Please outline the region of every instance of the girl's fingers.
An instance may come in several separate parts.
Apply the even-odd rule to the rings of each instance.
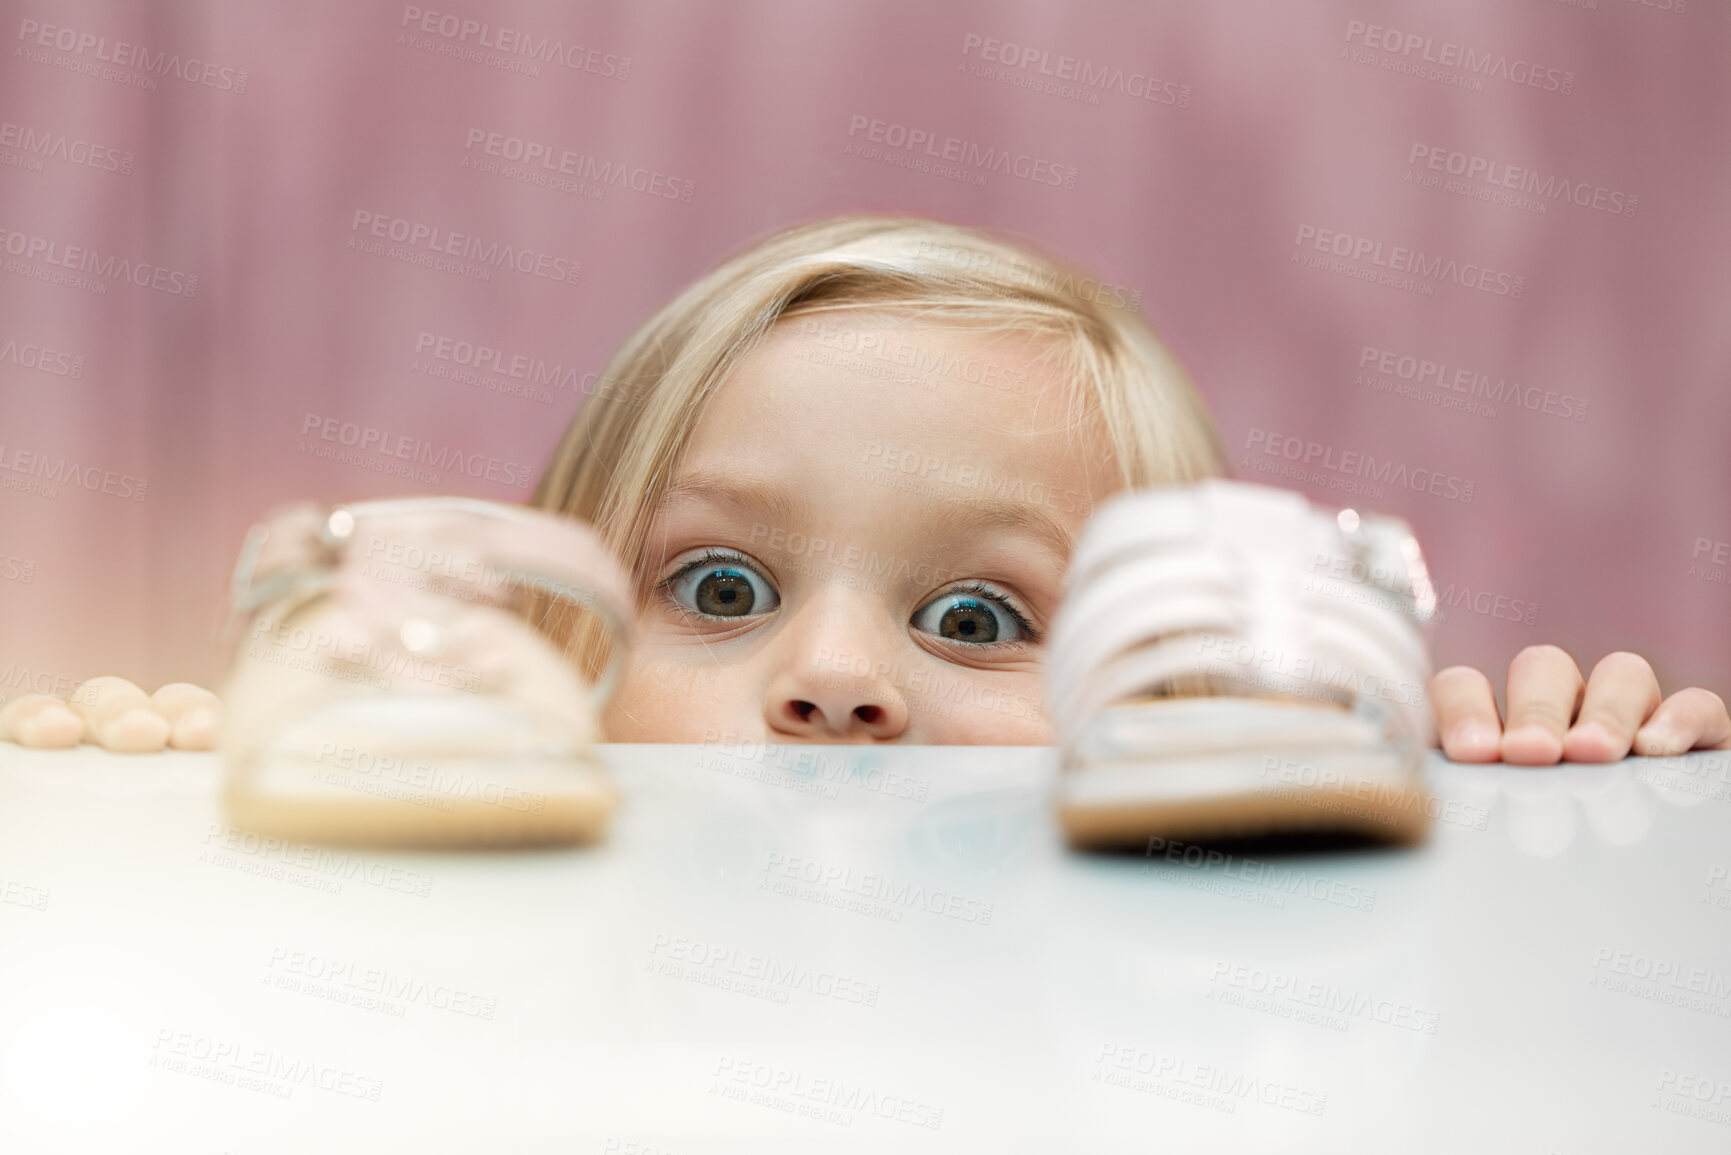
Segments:
[[[1731,749],[1731,719],[1724,701],[1716,693],[1697,687],[1692,687],[1677,692],[1664,700],[1650,718],[1634,735],[1633,751],[1640,756],[1671,757],[1697,748],[1716,749]]]
[[[1500,724],[1491,682],[1482,672],[1467,666],[1446,667],[1432,678],[1429,689],[1440,743],[1449,759],[1459,762],[1491,762],[1500,759],[1512,764],[1551,765],[1565,758],[1577,762],[1611,762],[1629,755],[1669,757],[1695,749],[1731,749],[1731,713],[1720,696],[1702,688],[1688,688],[1663,699],[1652,665],[1638,655],[1620,651],[1604,656],[1585,681],[1573,659],[1558,646],[1542,645],[1525,648],[1509,667],[1507,725]]]
[[[1585,683],[1573,659],[1565,651],[1553,645],[1538,645],[1524,648],[1510,664],[1507,691],[1507,720],[1501,742],[1501,758],[1510,764],[1551,765],[1563,757],[1564,739],[1580,704]]]
[[[1435,715],[1438,734],[1444,751],[1451,760],[1459,762],[1490,762],[1499,760],[1502,729],[1490,681],[1482,672],[1467,666],[1453,666],[1440,671],[1431,680],[1429,691]]]
[[[34,693],[24,695],[0,706],[0,739],[10,738],[21,745],[39,748],[66,748],[78,745],[84,733],[84,723],[61,699],[47,694]]]
[[[1637,731],[1659,705],[1662,697],[1655,672],[1647,661],[1634,653],[1619,651],[1607,655],[1596,664],[1588,680],[1578,717],[1563,739],[1563,757],[1572,762],[1611,762],[1627,756]]]

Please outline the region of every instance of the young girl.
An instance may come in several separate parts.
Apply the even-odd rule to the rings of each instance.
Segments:
[[[533,504],[588,521],[634,572],[639,592],[639,639],[603,721],[607,739],[628,742],[760,741],[1045,744],[1053,740],[1040,689],[1041,642],[1058,608],[1066,559],[1094,507],[1118,490],[1190,483],[1228,472],[1222,442],[1196,391],[1150,330],[1103,285],[977,231],[916,217],[852,215],[790,227],[741,252],[683,291],[621,345],[542,476]],[[1563,649],[1536,645],[1520,652],[1509,666],[1506,722],[1484,673],[1460,666],[1440,671],[1429,688],[1442,748],[1455,760],[1547,764],[1731,747],[1731,718],[1718,695],[1695,687],[1662,699],[1652,668],[1636,654],[1611,653],[1585,678]],[[57,703],[17,702],[0,731],[38,745],[84,730],[81,721]],[[141,690],[119,687],[139,699],[117,748],[161,748]]]
[[[604,722],[612,741],[768,740],[782,742],[1049,743],[1038,675],[1042,638],[1057,609],[1067,554],[1093,508],[1117,490],[1193,482],[1228,471],[1222,442],[1196,391],[1150,330],[1132,313],[1110,306],[1099,283],[974,230],[915,217],[850,215],[789,227],[734,256],[677,296],[623,343],[557,449],[533,502],[589,521],[633,570],[640,590],[640,638]],[[1509,670],[1506,723],[1484,673],[1460,666],[1440,671],[1429,687],[1442,747],[1452,759],[1550,764],[1731,746],[1731,720],[1720,697],[1695,687],[1662,699],[1650,665],[1629,652],[1607,655],[1586,679],[1561,648],[1535,645],[1517,654]]]

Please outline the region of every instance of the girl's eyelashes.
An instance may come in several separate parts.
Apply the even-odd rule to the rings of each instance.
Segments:
[[[942,593],[916,611],[911,621],[915,628],[957,643],[972,645],[984,645],[1039,641],[1038,636],[1027,615],[1022,612],[1008,594],[983,582],[970,582]]]
[[[686,614],[713,621],[740,620],[769,613],[780,606],[780,595],[756,563],[735,550],[711,547],[677,564],[673,573],[658,584],[658,590],[672,604]],[[923,604],[910,619],[914,628],[963,646],[983,647],[1040,641],[1038,632],[1012,595],[984,581],[971,581],[952,587]]]
[[[766,613],[778,607],[779,597],[775,589],[755,565],[740,554],[730,550],[708,549],[698,556],[683,563],[658,587],[674,604],[687,612],[711,619],[737,619]]]

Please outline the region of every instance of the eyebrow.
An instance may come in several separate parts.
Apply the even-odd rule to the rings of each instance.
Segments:
[[[1039,505],[997,498],[942,501],[942,509],[932,518],[944,539],[996,531],[1022,533],[1036,538],[1067,562],[1074,549],[1074,538],[1064,524]],[[664,493],[661,507],[691,501],[712,501],[761,514],[775,524],[792,525],[809,509],[806,501],[778,486],[705,471],[694,471],[675,480]]]
[[[806,502],[787,493],[783,488],[757,481],[745,480],[706,471],[693,471],[673,481],[663,495],[660,504],[661,508],[678,503],[701,501],[717,503],[765,515],[773,524],[787,525],[794,523],[806,510]]]
[[[1066,527],[1041,506],[1001,499],[949,502],[935,519],[946,535],[961,536],[992,531],[1018,532],[1032,536],[1045,543],[1061,558],[1067,562],[1073,551],[1074,541]]]

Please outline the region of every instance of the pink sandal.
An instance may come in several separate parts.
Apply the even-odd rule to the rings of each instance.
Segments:
[[[1406,523],[1396,518],[1314,507],[1298,494],[1243,482],[1213,479],[1200,485],[1122,494],[1095,512],[1071,561],[1065,601],[1051,635],[1046,671],[1050,705],[1064,753],[1056,807],[1074,846],[1136,845],[1151,837],[1193,840],[1309,830],[1347,831],[1397,843],[1424,838],[1431,806],[1420,772],[1433,732],[1425,689],[1430,672],[1424,629],[1434,616],[1435,596],[1417,543]]]
[[[240,827],[292,840],[426,846],[588,841],[603,836],[615,793],[595,755],[600,709],[621,669],[634,611],[628,580],[604,545],[580,522],[528,509],[460,498],[413,498],[323,507],[303,504],[282,508],[249,531],[235,570],[232,601],[243,635],[222,695],[226,708],[221,742],[229,819]]]

